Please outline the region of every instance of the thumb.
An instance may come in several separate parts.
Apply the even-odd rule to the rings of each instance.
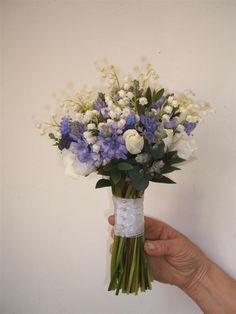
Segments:
[[[168,240],[146,241],[144,247],[145,250],[148,255],[153,256],[173,255],[174,255],[175,251],[175,244],[173,239],[170,239]]]

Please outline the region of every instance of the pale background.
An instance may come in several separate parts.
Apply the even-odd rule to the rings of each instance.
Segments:
[[[76,181],[65,176],[56,151],[47,137],[41,137],[34,125],[35,121],[46,119],[56,105],[56,98],[71,80],[78,89],[85,84],[92,86],[101,84],[93,62],[105,57],[111,62],[119,66],[123,73],[132,71],[133,67],[140,63],[141,56],[146,56],[157,69],[162,84],[176,91],[192,89],[197,93],[197,99],[209,101],[217,111],[195,132],[199,147],[198,160],[172,176],[179,182],[174,186],[152,184],[145,195],[145,214],[161,218],[186,234],[231,275],[236,277],[236,168],[235,164],[236,100],[235,92],[236,66],[236,1],[32,1],[6,1],[1,1],[1,58],[3,93],[1,111],[1,205],[1,291],[0,314],[196,314],[201,312],[196,305],[178,289],[172,286],[154,283],[152,291],[135,297],[123,295],[117,297],[107,291],[108,282],[110,229],[107,223],[107,217],[112,210],[111,195],[107,189],[94,191],[96,176]]]

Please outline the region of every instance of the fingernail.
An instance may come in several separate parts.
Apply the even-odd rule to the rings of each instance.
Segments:
[[[148,249],[150,250],[154,250],[155,248],[155,246],[152,242],[148,241],[146,243]]]

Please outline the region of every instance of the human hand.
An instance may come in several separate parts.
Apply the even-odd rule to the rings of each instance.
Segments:
[[[207,272],[211,262],[205,254],[193,243],[189,239],[179,232],[165,223],[145,216],[145,243],[144,248],[146,252],[150,257],[150,261],[154,277],[154,279],[164,283],[175,285],[188,292],[188,290],[196,289],[200,282]],[[114,225],[115,221],[114,214],[108,218],[109,224]]]

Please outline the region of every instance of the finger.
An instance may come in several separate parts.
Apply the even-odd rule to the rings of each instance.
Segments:
[[[177,236],[181,234],[173,228],[171,227],[167,224],[159,220],[149,217],[145,216],[144,218],[145,222],[145,238],[149,240],[159,239],[161,240],[165,240],[177,237]]]
[[[115,223],[115,217],[116,216],[112,215],[108,217],[108,220],[109,224],[114,225]]]
[[[144,248],[146,252],[149,256],[163,256],[167,255],[172,256],[176,255],[177,252],[176,251],[175,239],[171,239],[169,240],[164,240],[150,241],[146,241],[144,247]]]

